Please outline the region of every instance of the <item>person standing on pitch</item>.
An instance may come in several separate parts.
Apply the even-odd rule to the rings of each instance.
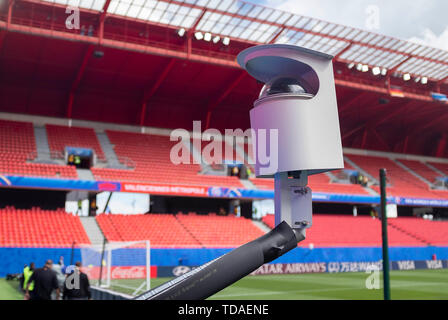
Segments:
[[[29,283],[30,283],[29,290],[30,292],[34,290],[34,283],[29,281],[29,280],[33,273],[35,268],[35,266],[34,262],[31,262],[30,265],[25,267],[23,271],[23,289],[25,292],[28,284]]]
[[[64,300],[90,300],[91,298],[90,283],[87,275],[81,271],[82,264],[79,261],[75,263],[75,269],[70,273],[72,274],[67,275],[67,280],[64,282],[63,297]],[[75,280],[74,277],[78,277],[79,281]]]
[[[51,300],[51,294],[53,290],[56,290],[56,300],[59,300],[60,292],[56,275],[52,268],[53,263],[52,260],[47,260],[43,268],[36,269],[31,276],[26,286],[26,290],[25,297],[26,300]],[[30,292],[30,284],[34,281],[34,290]]]

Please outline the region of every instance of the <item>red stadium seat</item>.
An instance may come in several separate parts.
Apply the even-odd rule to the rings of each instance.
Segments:
[[[318,192],[338,194],[347,194],[366,195],[370,195],[362,186],[353,184],[331,183],[329,177],[324,174],[317,174],[309,177],[309,185],[313,192]],[[254,178],[250,179],[259,189],[272,190],[274,189],[274,179],[266,179]]]
[[[201,168],[198,164],[182,164],[176,165],[171,162],[170,157],[170,151],[172,147],[176,142],[172,142],[168,136],[153,135],[124,132],[110,131],[106,131],[112,144],[115,144],[115,152],[119,158],[130,158],[135,165],[135,169],[131,170],[96,168],[92,168],[92,172],[97,180],[115,180],[133,182],[162,183],[190,185],[210,186],[217,186],[233,188],[244,188],[237,177],[205,175],[198,174]]]
[[[98,140],[94,130],[90,128],[60,126],[47,124],[46,127],[49,147],[51,151],[58,152],[63,154],[65,147],[69,146],[71,147],[88,148],[93,150],[96,154],[99,160],[105,160],[105,157]]]
[[[174,215],[168,214],[127,215],[111,214],[100,214],[96,219],[106,238],[110,241],[127,241],[150,240],[152,247],[201,247],[201,245],[179,222]]]
[[[388,181],[387,194],[389,196],[397,196],[413,198],[422,198],[435,199],[448,198],[448,191],[437,191],[431,190],[427,184],[397,164],[393,160],[383,157],[369,156],[353,155],[346,155],[351,160],[368,173],[374,177],[378,177],[380,168],[386,168]],[[372,186],[372,188],[379,193],[379,186]]]
[[[76,245],[85,244],[91,244],[80,221],[79,217],[67,213],[62,209],[53,211],[36,208],[25,210],[12,207],[7,207],[0,210],[0,246],[9,247],[70,247],[75,242]]]
[[[96,218],[103,232],[108,240],[113,241],[130,241],[145,240],[150,239],[152,247],[233,247],[241,245],[262,235],[262,230],[255,226],[250,220],[233,216],[199,215],[190,213],[187,215],[158,214],[136,215],[112,215],[104,214],[100,215]]]
[[[32,123],[0,120],[0,174],[4,174],[26,176],[49,177],[54,178],[64,178],[77,179],[78,177],[75,167],[72,166],[34,163],[27,162],[35,159],[37,155],[33,126]]]
[[[298,245],[301,246],[307,246],[311,244],[318,247],[342,247],[365,246],[381,246],[381,225],[379,219],[374,219],[368,216],[357,216],[359,217],[348,216],[328,215],[316,214],[313,217],[313,226],[307,232],[307,239]],[[444,245],[448,245],[448,222],[442,222],[430,221],[414,218],[400,217],[393,219],[389,219],[388,237],[390,246],[413,246]],[[262,221],[272,229],[274,226],[274,215],[270,214],[263,217]]]

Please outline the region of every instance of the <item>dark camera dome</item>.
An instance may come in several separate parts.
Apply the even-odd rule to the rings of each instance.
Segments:
[[[280,94],[295,95],[306,97],[312,97],[314,94],[310,94],[303,88],[298,79],[296,79],[289,77],[283,78],[278,78],[274,80],[270,83],[265,84],[260,93],[259,98],[263,98],[268,96]]]

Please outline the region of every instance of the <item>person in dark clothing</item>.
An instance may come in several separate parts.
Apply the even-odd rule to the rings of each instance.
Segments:
[[[52,260],[47,260],[43,268],[36,269],[31,276],[26,286],[26,290],[25,297],[26,300],[51,300],[51,294],[53,290],[56,290],[56,300],[59,300],[60,291],[58,285],[56,274],[52,269],[53,264]],[[30,291],[30,284],[34,282],[34,290]]]
[[[71,274],[67,276],[67,280],[70,280],[64,282],[63,299],[66,300],[90,300],[91,298],[90,283],[87,275],[80,270],[82,266],[81,262],[75,262],[75,269],[71,273]],[[79,281],[74,277],[78,277]]]

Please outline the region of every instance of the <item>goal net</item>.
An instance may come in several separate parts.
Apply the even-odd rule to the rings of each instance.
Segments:
[[[132,295],[137,295],[151,288],[150,283],[151,274],[150,261],[150,241],[135,241],[133,242],[106,242],[101,245],[90,245],[81,247],[81,254],[83,270],[89,277],[91,285],[103,287],[116,291]]]

